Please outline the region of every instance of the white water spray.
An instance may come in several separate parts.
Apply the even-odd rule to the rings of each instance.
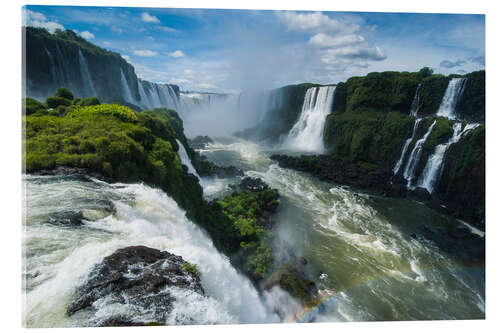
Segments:
[[[132,93],[128,84],[128,82],[124,74],[122,69],[120,67],[120,75],[121,83],[123,94],[123,96],[126,102],[131,103],[135,103],[135,101],[133,97],[132,98]]]
[[[87,87],[89,91],[90,96],[97,96],[97,95],[93,82],[88,66],[87,62],[84,56],[81,51],[81,49],[78,50],[79,54],[79,62],[80,66],[81,74],[83,81],[82,83],[83,87]]]
[[[407,188],[414,189],[412,182],[415,176],[414,173],[422,152],[422,147],[425,142],[432,131],[433,128],[436,123],[436,119],[428,129],[424,136],[416,142],[414,147],[411,153],[404,172],[404,177],[407,181]]]
[[[436,115],[446,117],[450,119],[456,119],[455,108],[458,101],[463,91],[466,80],[465,78],[454,78],[450,80],[447,88],[442,100],[441,104],[438,110]]]
[[[323,134],[326,117],[330,112],[333,103],[335,86],[327,86],[325,87],[314,87],[308,89],[305,96],[301,114],[297,122],[290,131],[288,136],[283,145],[291,149],[319,152],[324,152]]]
[[[462,131],[462,123],[458,122],[453,125],[453,134],[449,141],[443,144],[437,145],[433,154],[429,158],[419,181],[419,186],[427,189],[429,193],[433,193],[435,186],[438,182],[442,172],[443,160],[446,152],[451,145],[458,142],[466,133],[470,131],[479,126],[479,124],[469,124],[465,126]]]
[[[415,120],[415,121],[411,137],[407,139],[401,153],[401,155],[399,159],[393,169],[393,173],[396,174],[399,170],[400,169],[408,148],[410,144],[414,139],[419,124],[421,120],[421,118],[419,118]]]
[[[182,164],[183,164],[188,167],[188,172],[194,175],[200,180],[202,180],[201,179],[196,170],[192,164],[192,163],[183,144],[177,139],[176,140],[179,146],[178,154],[181,160]]]
[[[109,184],[99,181],[88,182],[48,176],[36,177],[27,177],[28,210],[23,242],[25,254],[25,275],[28,280],[23,317],[25,325],[31,327],[57,327],[86,325],[92,320],[100,320],[122,314],[128,314],[127,307],[111,302],[97,302],[93,304],[97,311],[94,315],[85,312],[68,317],[65,309],[72,300],[74,289],[86,279],[88,272],[105,257],[126,246],[142,245],[179,255],[199,268],[205,296],[177,288],[167,287],[177,299],[167,321],[169,325],[189,324],[252,323],[279,322],[279,318],[271,312],[249,280],[232,267],[227,257],[217,251],[209,237],[186,217],[173,199],[160,190],[140,184]],[[95,199],[112,201],[117,212],[94,221],[84,221],[85,226],[66,228],[44,223],[44,216],[58,210],[81,210],[83,204],[86,218],[95,208]],[[148,309],[141,315],[141,309],[133,309],[139,313],[138,321],[147,317]]]
[[[413,116],[417,116],[419,108],[420,108],[420,92],[422,84],[420,82],[417,87],[415,95],[411,106],[410,113]]]

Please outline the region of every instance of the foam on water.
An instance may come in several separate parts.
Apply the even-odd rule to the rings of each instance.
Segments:
[[[83,194],[98,192],[102,196],[124,197],[130,200],[113,200],[117,213],[95,221],[86,222],[84,228],[63,228],[58,232],[33,218],[25,230],[24,249],[26,260],[26,279],[30,280],[28,273],[38,277],[44,275],[37,284],[26,283],[32,287],[26,289],[26,302],[24,310],[24,323],[31,327],[53,327],[81,325],[99,319],[83,312],[70,318],[65,315],[66,307],[71,301],[75,288],[86,276],[92,267],[106,256],[123,247],[134,245],[143,245],[171,252],[198,266],[202,274],[201,279],[206,296],[186,294],[175,304],[179,306],[171,316],[168,323],[186,324],[199,323],[257,323],[279,321],[278,317],[270,312],[248,279],[239,274],[231,265],[228,259],[217,251],[206,234],[185,217],[185,212],[181,210],[173,200],[161,191],[137,184],[114,187],[93,183],[60,181],[47,183],[39,187],[28,180],[28,192],[35,194],[30,196],[28,216],[38,216],[36,207],[48,206],[53,199],[49,193],[60,193],[65,188],[71,190],[77,185]],[[103,300],[96,304],[98,315],[106,316],[132,310]],[[138,318],[143,315],[147,318],[147,310],[135,309]],[[38,249],[52,244],[53,249],[46,249],[46,253],[39,253]],[[53,190],[41,197],[39,191],[44,188]],[[75,196],[67,198],[68,205]]]

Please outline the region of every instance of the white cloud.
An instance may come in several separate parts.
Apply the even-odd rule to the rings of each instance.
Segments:
[[[177,50],[174,52],[168,53],[169,56],[176,58],[184,57],[185,55],[181,50]]]
[[[134,54],[139,56],[148,57],[156,56],[157,54],[157,52],[149,50],[134,50],[133,53]]]
[[[294,31],[307,31],[318,32],[318,31],[330,33],[353,33],[360,30],[360,26],[357,24],[344,23],[339,20],[331,18],[328,16],[320,12],[308,13],[299,13],[288,11],[284,12],[277,12],[278,18],[287,25],[288,29]]]
[[[178,32],[178,30],[167,26],[160,26],[159,29],[163,30],[163,31],[171,33],[176,32]]]
[[[32,10],[23,9],[22,13],[23,19],[23,25],[28,26],[39,27],[44,28],[53,33],[53,32],[58,29],[65,30],[64,26],[60,24],[55,21],[50,21],[42,14],[38,12],[30,11]]]
[[[157,17],[146,12],[143,12],[141,16],[142,21],[150,23],[161,23],[160,21]]]
[[[96,38],[95,37],[95,35],[88,31],[84,31],[80,33],[80,37],[81,36],[86,39],[88,40]]]
[[[131,63],[131,60],[130,56],[126,55],[121,55],[123,59],[124,58],[127,62]]]
[[[309,39],[309,43],[316,46],[328,48],[333,47],[339,47],[347,45],[352,44],[360,43],[365,41],[365,38],[359,35],[353,34],[346,35],[342,36],[332,36],[322,33],[318,33]]]

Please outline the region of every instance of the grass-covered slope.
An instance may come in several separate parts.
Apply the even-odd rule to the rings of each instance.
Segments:
[[[101,174],[117,181],[130,182],[144,182],[161,188],[174,198],[187,212],[190,218],[200,220],[203,215],[202,189],[194,176],[187,174],[177,154],[178,148],[176,127],[178,118],[174,111],[160,110],[136,113],[127,107],[115,104],[103,104],[91,106],[72,105],[66,109],[64,115],[58,114],[50,115],[54,110],[39,111],[27,116],[23,116],[25,150],[23,154],[26,173],[53,169],[60,166],[83,168]]]

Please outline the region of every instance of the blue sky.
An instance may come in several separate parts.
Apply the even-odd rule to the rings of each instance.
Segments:
[[[485,23],[483,15],[335,12],[311,12],[236,10],[102,7],[28,6],[23,11],[23,24],[44,27],[51,31],[57,28],[72,29],[91,42],[108,49],[118,52],[134,66],[139,77],[152,81],[178,84],[184,90],[223,92],[236,92],[249,89],[272,88],[288,84],[304,82],[337,83],[353,76],[384,70],[415,71],[427,65],[440,74],[464,73],[484,68],[485,44]]]

